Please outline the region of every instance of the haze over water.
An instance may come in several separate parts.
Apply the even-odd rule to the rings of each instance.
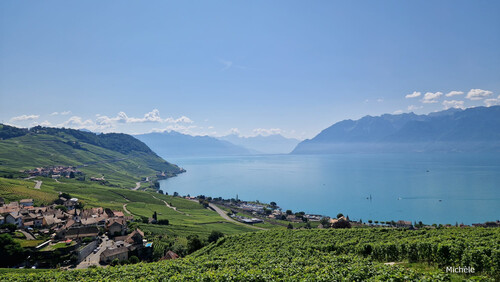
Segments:
[[[422,221],[427,224],[438,223],[463,223],[468,224],[496,220],[500,219],[500,154],[338,154],[336,155],[272,155],[200,158],[169,158],[165,156],[167,160],[185,168],[187,172],[176,177],[161,181],[161,189],[171,194],[176,191],[182,195],[203,195],[215,197],[234,198],[238,195],[239,199],[266,202],[275,201],[282,208],[309,213],[333,216],[340,212],[355,220],[362,219],[365,223],[368,219],[381,221],[396,220]]]

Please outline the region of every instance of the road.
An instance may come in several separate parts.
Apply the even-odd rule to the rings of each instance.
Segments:
[[[113,245],[113,241],[111,240],[106,236],[102,243],[99,245],[100,249],[97,253],[92,252],[92,253],[87,256],[84,260],[77,265],[76,269],[83,269],[87,268],[92,265],[99,265],[100,258],[100,254],[107,248],[112,246]]]
[[[262,230],[268,230],[268,229],[251,225],[247,224],[237,221],[232,218],[228,216],[226,212],[215,205],[211,203],[209,203],[209,206],[217,212],[220,216],[228,221],[241,225],[252,228]]]
[[[36,183],[34,188],[36,189],[40,189],[43,181],[41,181],[35,180]]]
[[[29,233],[23,230],[19,230],[20,232],[24,234],[27,240],[35,240],[35,238]]]

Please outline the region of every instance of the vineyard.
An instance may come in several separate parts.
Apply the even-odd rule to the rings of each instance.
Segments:
[[[500,271],[500,230],[479,228],[453,228],[415,231],[400,229],[369,228],[341,230],[336,229],[324,230],[279,230],[244,233],[225,237],[183,259],[153,263],[81,270],[38,272],[8,272],[1,274],[0,280],[15,281],[39,281],[56,280],[60,281],[89,280],[111,281],[116,280],[171,280],[226,281],[231,280],[242,281],[293,280],[328,281],[342,280],[351,281],[388,281],[428,280],[439,281],[474,279],[489,281],[498,280]],[[449,274],[444,271],[445,266],[470,266],[476,269],[475,277],[462,274]],[[426,265],[427,267],[410,267],[416,264]],[[395,265],[385,265],[384,262],[395,262]]]

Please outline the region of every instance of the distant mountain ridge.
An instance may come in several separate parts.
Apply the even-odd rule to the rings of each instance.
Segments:
[[[227,141],[217,139],[213,137],[205,136],[192,136],[173,131],[170,132],[154,133],[135,135],[135,137],[145,143],[161,156],[165,157],[180,156],[217,156],[240,155],[249,155],[255,153],[255,152],[240,146],[238,146]]]
[[[296,146],[300,141],[300,140],[292,138],[287,138],[279,134],[276,134],[265,136],[260,135],[251,137],[242,137],[235,134],[224,136],[217,139],[228,141],[232,143],[261,153],[268,154],[287,154],[291,152]]]
[[[500,105],[491,107],[479,107],[462,110],[458,109],[451,109],[424,115],[417,115],[413,113],[395,115],[387,114],[375,117],[371,116],[366,116],[358,120],[345,120],[328,127],[312,139],[305,140],[297,145],[291,154],[314,154],[360,152],[488,152],[492,151],[500,152]]]

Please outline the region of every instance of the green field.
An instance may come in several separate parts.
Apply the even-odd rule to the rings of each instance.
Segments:
[[[499,278],[500,256],[500,230],[479,228],[455,228],[415,231],[378,228],[362,228],[364,229],[289,230],[249,232],[225,237],[182,259],[152,263],[83,270],[40,272],[0,272],[0,279],[6,281],[85,280],[114,281],[157,280],[212,281],[271,281],[275,280],[298,281],[424,281],[458,281],[470,279],[485,281],[494,281]],[[444,266],[473,266],[476,270],[474,276],[445,273]],[[384,262],[395,262],[400,263],[395,265],[385,265]]]
[[[204,239],[213,230],[221,231],[225,234],[233,234],[243,232],[255,231],[255,229],[226,221],[215,212],[204,208],[198,203],[182,198],[164,195],[158,193],[143,191],[137,191],[119,188],[112,188],[93,183],[82,183],[76,180],[65,180],[60,183],[48,178],[39,178],[44,181],[40,189],[34,189],[34,182],[30,180],[23,180],[0,178],[0,196],[7,200],[7,202],[19,200],[25,198],[33,198],[36,205],[49,204],[58,197],[59,192],[67,193],[83,202],[86,208],[95,207],[110,208],[114,210],[123,210],[124,204],[135,218],[146,217],[151,218],[155,210],[158,215],[158,219],[169,219],[170,225],[139,224],[138,227],[151,235],[164,235],[185,237],[191,235],[197,235]],[[177,211],[167,207],[163,200],[176,207]]]

